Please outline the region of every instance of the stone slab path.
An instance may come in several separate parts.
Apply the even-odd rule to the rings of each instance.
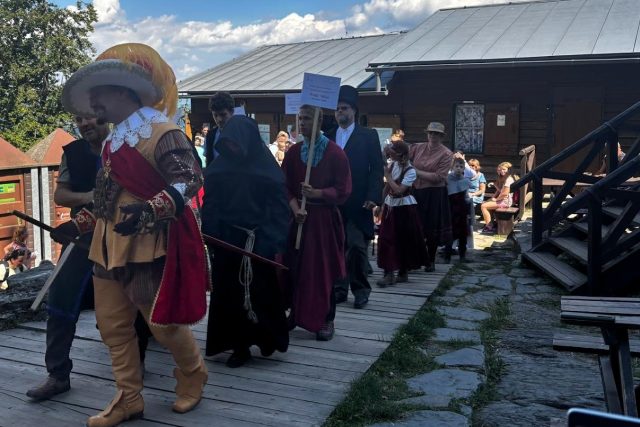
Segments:
[[[406,414],[405,418],[396,422],[375,424],[371,427],[401,427],[424,426],[443,427],[472,426],[549,426],[566,425],[566,411],[573,406],[605,410],[597,361],[594,357],[554,351],[552,347],[553,332],[567,327],[560,324],[560,296],[565,292],[548,279],[538,276],[534,270],[522,265],[511,241],[485,238],[471,254],[474,262],[466,264],[469,271],[457,271],[451,288],[434,300],[437,310],[445,319],[445,327],[435,330],[435,335],[425,347],[425,351],[434,356],[439,368],[408,380],[408,388],[421,395],[402,401],[423,406],[429,409]],[[499,300],[508,303],[511,313],[504,328],[497,332],[497,354],[503,366],[501,377],[495,387],[493,400],[474,412],[467,404],[480,385],[485,382],[485,348],[480,342],[480,323],[490,317],[490,307]],[[462,347],[455,350],[447,349],[446,342]]]

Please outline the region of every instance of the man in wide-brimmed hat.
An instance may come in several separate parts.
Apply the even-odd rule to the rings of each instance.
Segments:
[[[76,246],[72,249],[63,248],[63,252],[69,251],[64,261],[58,260],[59,271],[48,290],[45,362],[48,373],[47,379],[41,384],[28,390],[26,395],[36,400],[45,400],[70,390],[70,375],[73,365],[70,355],[80,311],[94,308],[93,285],[91,278],[93,263],[88,257],[88,250]],[[97,124],[95,116],[75,116],[75,123],[82,137],[64,146],[54,196],[54,200],[57,205],[69,207],[73,215],[92,202],[97,174],[99,168],[102,143],[110,132],[108,124]],[[144,361],[147,344],[151,333],[142,316],[138,314],[135,325],[140,351],[140,360]],[[85,243],[91,242],[91,232],[82,237]]]
[[[343,149],[349,160],[352,180],[352,192],[349,198],[341,207],[346,233],[347,277],[336,282],[335,293],[336,302],[346,302],[350,287],[354,297],[354,308],[360,309],[366,307],[371,289],[367,276],[370,267],[367,252],[368,243],[374,238],[374,227],[372,209],[382,203],[383,175],[383,161],[378,133],[356,123],[358,112],[358,92],[354,87],[345,85],[340,88],[335,118],[339,126],[334,134],[330,134],[329,138],[333,140]]]
[[[88,427],[108,427],[142,415],[144,406],[139,355],[133,323],[138,309],[143,313],[156,340],[171,352],[177,365],[174,371],[177,382],[173,411],[188,412],[199,402],[207,379],[207,368],[188,325],[201,320],[206,312],[206,294],[208,276],[202,239],[195,216],[188,202],[202,185],[202,175],[189,142],[184,133],[167,118],[173,116],[177,105],[177,90],[174,73],[154,49],[142,44],[123,44],[108,49],[92,63],[78,70],[66,83],[63,92],[63,104],[68,111],[80,115],[94,113],[99,122],[113,123],[114,127],[104,143],[102,154],[102,169],[98,172],[93,210],[82,209],[65,228],[66,233],[80,234],[94,229],[89,258],[95,262],[94,279],[96,317],[103,341],[109,348],[117,390],[116,396],[105,410],[87,420]]]

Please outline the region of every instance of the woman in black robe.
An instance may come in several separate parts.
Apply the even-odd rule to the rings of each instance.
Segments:
[[[273,260],[276,254],[283,252],[288,232],[289,212],[285,190],[284,177],[274,158],[262,140],[256,122],[246,116],[234,116],[226,123],[216,144],[216,150],[220,155],[205,169],[204,194],[202,213],[202,229],[204,233]],[[212,265],[212,288],[209,312],[206,355],[211,356],[227,350],[234,350],[227,362],[227,367],[240,367],[251,357],[250,346],[257,345],[263,356],[269,356],[275,351],[285,352],[288,347],[288,328],[282,294],[274,268],[256,261],[243,262],[243,256],[217,247],[212,247],[214,254]]]

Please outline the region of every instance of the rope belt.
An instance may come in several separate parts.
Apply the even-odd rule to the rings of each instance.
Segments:
[[[258,319],[257,314],[253,311],[252,307],[250,290],[250,286],[253,280],[253,274],[251,258],[246,255],[242,257],[241,266],[239,272],[239,281],[244,289],[244,302],[243,307],[247,312],[247,318],[257,325]],[[253,252],[253,248],[255,243],[255,229],[249,229],[234,225],[235,228],[245,231],[247,233],[247,237],[244,249],[248,252]]]

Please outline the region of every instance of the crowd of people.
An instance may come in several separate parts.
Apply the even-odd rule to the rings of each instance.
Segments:
[[[509,167],[503,165],[494,201],[482,202],[487,185],[477,160],[465,161],[462,153],[452,153],[443,143],[446,127],[437,121],[427,124],[427,142],[411,144],[404,142],[404,132],[397,130],[382,154],[377,132],[358,123],[358,91],[349,85],[340,88],[333,132],[315,132],[316,107],[302,105],[297,116],[300,142],[294,144],[286,132],[279,132],[273,145],[264,145],[256,121],[243,115],[234,115],[234,100],[228,93],[218,92],[208,102],[216,127],[203,129],[193,143],[169,120],[175,108],[177,92],[173,71],[152,48],[137,43],[111,47],[73,75],[64,86],[62,103],[75,116],[82,138],[65,148],[55,201],[72,209],[73,219],[57,227],[51,237],[65,244],[72,238],[83,239],[91,249],[70,262],[72,287],[53,282],[48,307],[46,362],[49,378],[26,394],[35,399],[47,399],[70,389],[69,374],[72,368],[69,353],[82,300],[92,288],[98,328],[110,354],[117,393],[105,410],[87,420],[90,427],[108,427],[141,416],[145,407],[142,395],[145,348],[151,336],[170,351],[175,361],[176,399],[172,409],[180,414],[192,410],[200,401],[209,370],[189,327],[207,315],[207,291],[210,298],[205,356],[231,351],[226,363],[229,368],[241,367],[252,358],[251,347],[256,345],[264,357],[289,349],[289,331],[298,326],[312,333],[319,342],[334,338],[336,305],[347,302],[352,293],[354,309],[366,309],[371,291],[368,249],[375,238],[374,216],[379,224],[377,263],[385,272],[379,287],[408,281],[411,270],[434,271],[438,247],[445,246],[445,263],[451,260],[453,238],[457,239],[460,258],[465,259],[472,203],[481,203],[483,213],[495,205],[508,203]],[[23,248],[11,247],[10,262],[27,256]]]

